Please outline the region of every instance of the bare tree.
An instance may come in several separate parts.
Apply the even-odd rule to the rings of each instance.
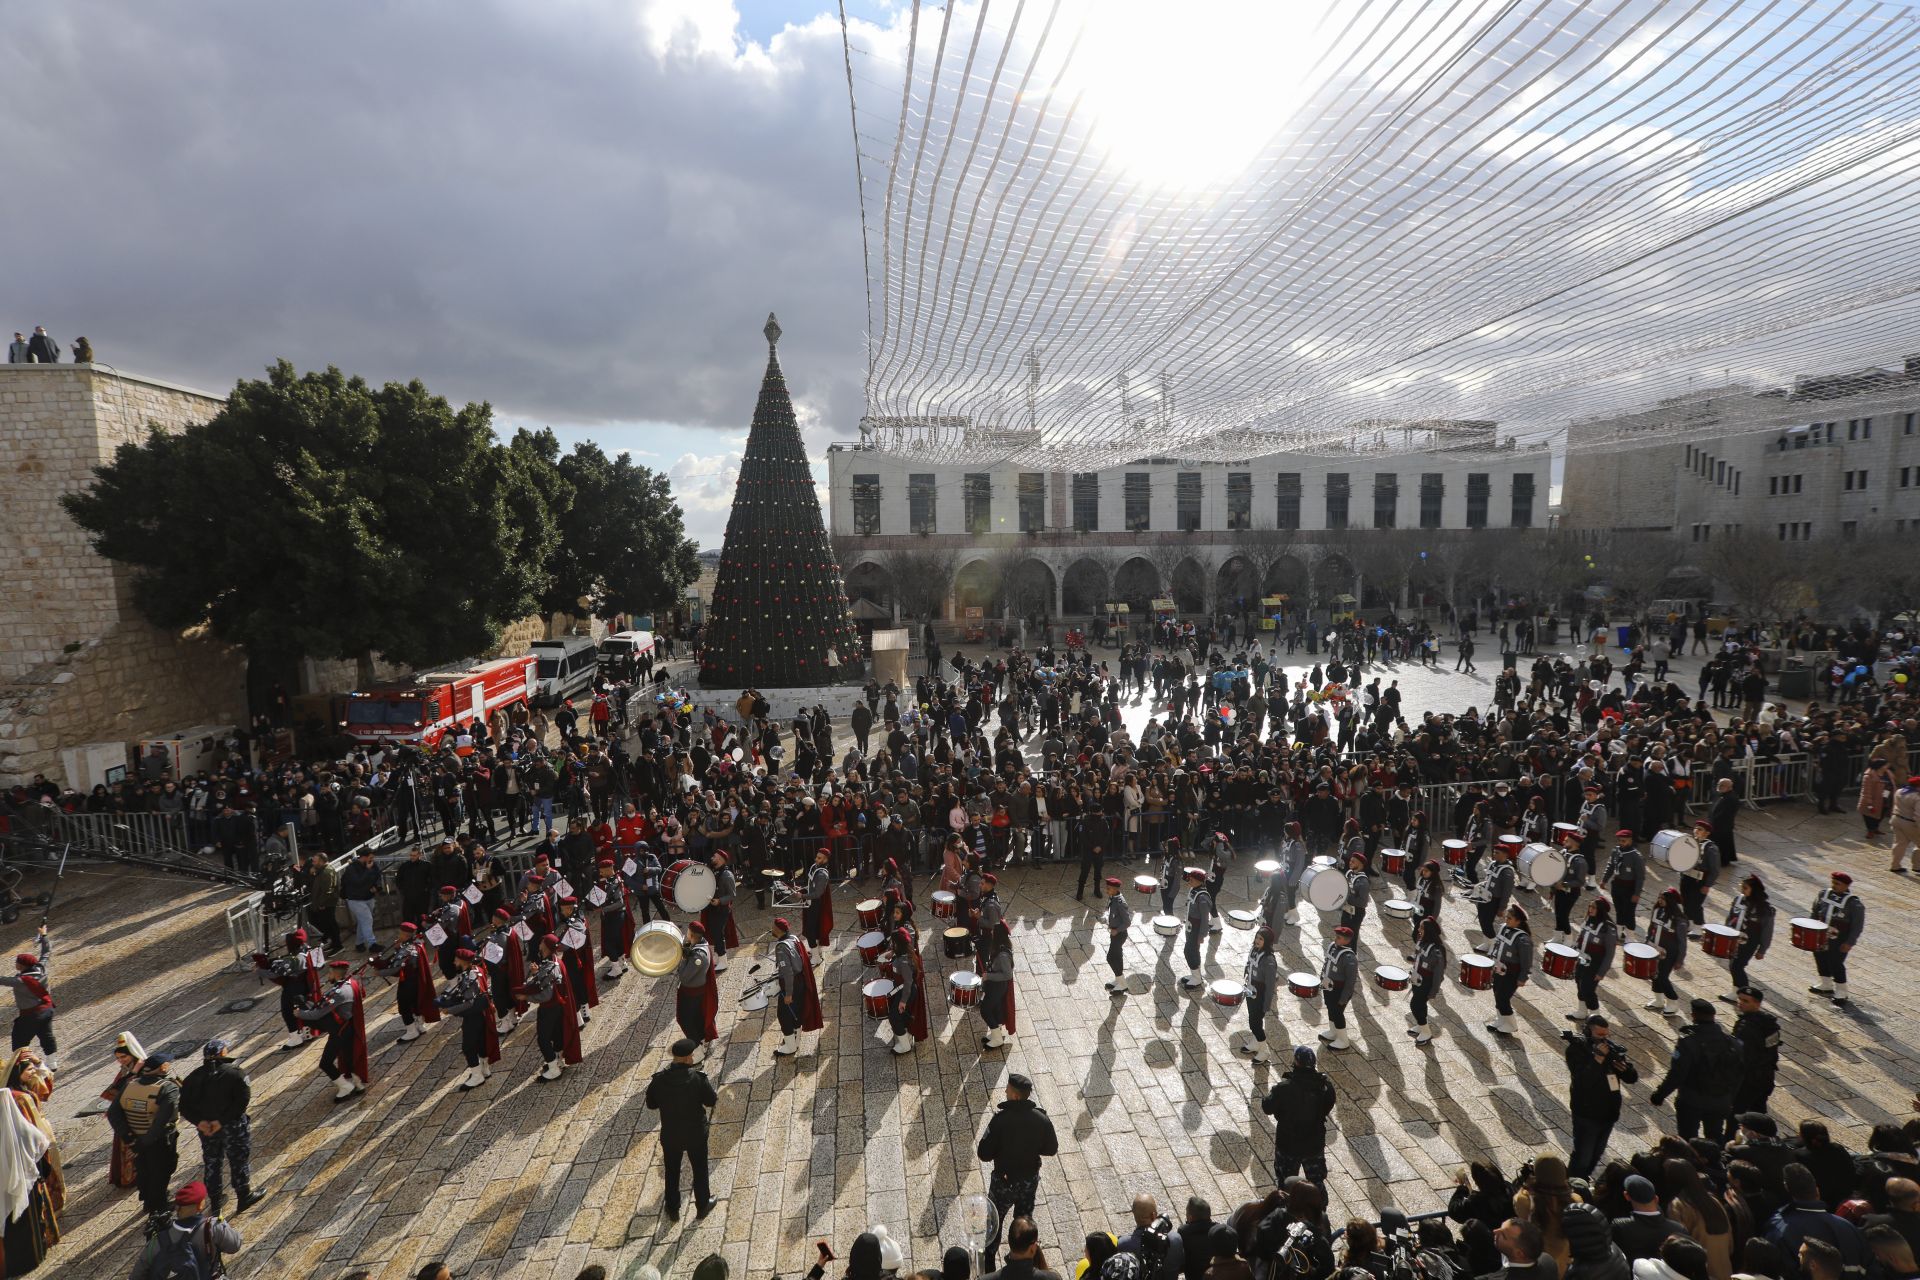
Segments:
[[[1821,604],[1835,614],[1855,608],[1873,615],[1877,626],[1884,629],[1894,615],[1920,609],[1920,557],[1915,556],[1911,536],[1876,529],[1856,541],[1821,543],[1813,559],[1834,570],[1821,578],[1820,586]]]
[[[1753,621],[1773,622],[1811,594],[1805,583],[1807,564],[1798,547],[1756,531],[1742,530],[1713,540],[1705,546],[1704,567],[1728,590],[1735,605]]]
[[[1349,539],[1344,551],[1364,580],[1386,595],[1391,605],[1398,609],[1404,591],[1409,584],[1415,571],[1424,540],[1417,530],[1383,529],[1359,534]]]
[[[944,603],[952,581],[955,559],[953,552],[927,547],[888,550],[880,555],[880,562],[892,580],[894,592],[903,616],[925,621],[931,619]]]
[[[1667,536],[1648,533],[1614,533],[1592,551],[1598,577],[1610,586],[1612,603],[1632,619],[1639,619],[1654,600],[1667,593],[1663,590],[1688,559],[1688,547]]]
[[[1142,553],[1155,568],[1159,576],[1161,595],[1166,598],[1176,598],[1176,573],[1180,565],[1192,557],[1198,567],[1200,562],[1189,544],[1182,542],[1158,542],[1142,548]],[[1201,585],[1203,608],[1204,604],[1205,585],[1204,580]],[[1205,568],[1201,565],[1201,571],[1204,578]]]

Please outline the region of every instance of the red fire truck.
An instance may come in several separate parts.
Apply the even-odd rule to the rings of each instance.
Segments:
[[[536,658],[532,654],[488,662],[463,671],[424,674],[410,680],[385,682],[347,695],[343,730],[353,739],[372,745],[417,745],[432,751],[457,724],[502,715],[511,706],[527,703],[535,685]]]

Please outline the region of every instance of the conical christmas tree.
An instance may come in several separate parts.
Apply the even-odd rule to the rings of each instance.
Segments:
[[[857,673],[860,649],[841,575],[826,533],[810,467],[775,349],[782,330],[771,314],[764,331],[769,344],[769,359],[741,465],[703,642],[701,684],[711,688],[784,688],[830,684]]]

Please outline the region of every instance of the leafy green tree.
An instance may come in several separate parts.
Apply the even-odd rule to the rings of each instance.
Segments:
[[[85,490],[64,497],[66,509],[100,554],[131,566],[133,602],[154,624],[177,630],[205,623],[218,638],[244,647],[254,671],[282,671],[298,656],[366,659],[373,653],[418,666],[487,651],[507,623],[532,611],[546,587],[558,530],[549,506],[557,489],[538,458],[496,444],[486,403],[455,409],[416,381],[374,388],[333,368],[299,375],[283,360],[262,380],[242,380],[213,420],[181,431],[152,430],[144,440],[122,445]]]
[[[683,589],[698,577],[697,545],[685,536],[682,511],[674,500],[666,477],[634,462],[625,454],[609,457],[597,444],[582,441],[563,457],[552,431],[518,432],[509,447],[518,453],[545,461],[570,496],[559,516],[560,541],[550,564],[553,576],[541,599],[546,612],[578,613],[585,598],[592,613],[606,620],[621,612],[667,611],[677,604]]]

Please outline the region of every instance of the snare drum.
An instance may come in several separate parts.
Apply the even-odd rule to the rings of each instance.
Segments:
[[[1395,898],[1385,901],[1383,909],[1386,914],[1397,919],[1406,920],[1411,918],[1416,908],[1416,904],[1408,900]]]
[[[1525,846],[1518,855],[1518,866],[1520,873],[1539,889],[1546,889],[1557,885],[1564,876],[1567,868],[1567,856],[1564,850],[1547,844],[1536,843]]]
[[[1261,859],[1254,864],[1254,870],[1257,874],[1270,876],[1279,872],[1281,868],[1279,861],[1272,859]]]
[[[865,929],[879,929],[882,923],[882,901],[878,899],[868,899],[855,904],[856,915],[859,926]]]
[[[1561,822],[1553,824],[1552,829],[1553,840],[1564,844],[1570,841],[1577,845],[1584,840],[1585,830],[1576,824]]]
[[[1447,839],[1442,842],[1445,862],[1451,866],[1464,866],[1468,860],[1469,845],[1465,840],[1457,839]]]
[[[885,947],[885,936],[876,930],[864,933],[858,936],[855,942],[856,949],[863,964],[868,967],[876,967],[880,955]]]
[[[1375,982],[1381,989],[1391,992],[1406,990],[1410,986],[1411,976],[1407,970],[1396,966],[1382,965],[1375,968]]]
[[[1380,851],[1383,863],[1383,867],[1386,874],[1395,875],[1403,874],[1409,860],[1409,855],[1405,850],[1396,848],[1387,848]]]
[[[888,1016],[891,997],[896,985],[892,979],[880,978],[864,984],[861,989],[862,999],[866,1014],[871,1018],[880,1019]]]
[[[1338,866],[1337,860],[1330,856],[1323,855],[1312,858],[1309,864],[1310,868],[1333,868]]]
[[[1137,892],[1143,896],[1149,897],[1158,891],[1161,882],[1157,877],[1150,875],[1136,875],[1133,879],[1133,886]]]
[[[1579,963],[1579,953],[1575,948],[1559,943],[1547,943],[1541,950],[1541,965],[1542,971],[1553,978],[1562,979],[1572,978],[1576,973]]]
[[[1312,868],[1301,882],[1301,892],[1310,905],[1322,912],[1337,910],[1344,904],[1347,894],[1346,878],[1337,870],[1330,866]]]
[[[1679,830],[1667,829],[1656,833],[1649,845],[1652,854],[1675,872],[1686,872],[1697,866],[1701,855],[1697,840],[1691,834]]]
[[[709,865],[682,858],[670,865],[662,876],[662,894],[683,912],[698,913],[713,901],[717,885],[716,878]]]
[[[943,955],[949,959],[964,959],[972,953],[972,935],[969,930],[959,927],[943,930]]]
[[[1498,843],[1505,848],[1517,858],[1526,842],[1522,836],[1515,834],[1505,834],[1498,837]]]
[[[1318,976],[1303,972],[1295,972],[1287,974],[1287,985],[1292,994],[1303,1000],[1311,1000],[1320,996],[1321,982]]]
[[[1152,926],[1157,933],[1166,936],[1176,936],[1181,932],[1184,926],[1179,918],[1168,915],[1155,915],[1152,920]]]
[[[1208,989],[1209,998],[1216,1004],[1228,1008],[1237,1008],[1243,1003],[1245,996],[1245,986],[1238,981],[1229,979],[1217,979],[1210,983]]]
[[[1631,977],[1650,981],[1656,976],[1660,954],[1658,948],[1642,943],[1628,943],[1622,948],[1624,972]]]
[[[1824,951],[1830,943],[1830,929],[1826,923],[1817,919],[1804,917],[1790,919],[1792,945],[1797,949],[1812,952]]]
[[[1739,940],[1739,931],[1729,926],[1718,924],[1706,924],[1703,928],[1702,949],[1708,954],[1717,958],[1727,959],[1733,957],[1737,952]]]
[[[1228,923],[1233,927],[1244,930],[1252,930],[1256,925],[1258,918],[1256,913],[1250,910],[1240,909],[1233,909],[1226,912]]]
[[[948,977],[949,999],[951,1005],[957,1007],[974,1007],[978,1005],[983,987],[983,978],[971,971],[952,972]]]
[[[950,891],[938,890],[931,893],[932,913],[934,917],[942,919],[953,919],[957,911],[957,895]]]
[[[1492,988],[1494,974],[1494,962],[1487,957],[1476,955],[1461,956],[1459,975],[1459,980],[1462,985],[1473,990],[1484,990]]]

